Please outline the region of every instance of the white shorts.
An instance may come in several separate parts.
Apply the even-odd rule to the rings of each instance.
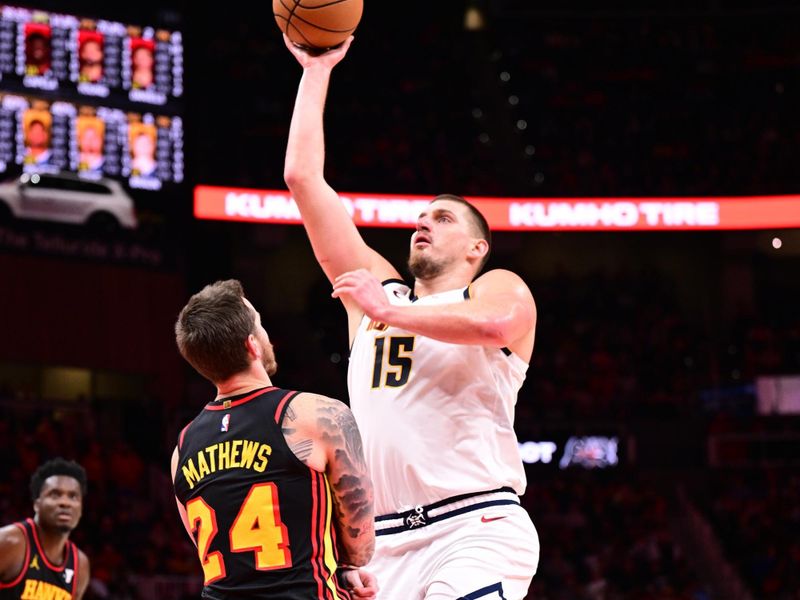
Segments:
[[[528,514],[518,503],[518,498],[513,494],[501,492],[471,498],[442,506],[429,512],[420,509],[410,517],[421,516],[424,521],[435,521],[426,525],[418,524],[411,528],[408,518],[378,521],[375,555],[366,568],[378,578],[378,600],[522,600],[526,595],[539,561],[539,542],[536,530]]]

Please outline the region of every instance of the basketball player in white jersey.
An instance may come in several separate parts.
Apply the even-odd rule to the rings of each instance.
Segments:
[[[324,180],[323,111],[331,70],[345,55],[350,44],[314,58],[285,41],[304,70],[291,123],[284,177],[298,205],[316,257],[347,310],[352,348],[348,378],[351,407],[362,433],[367,464],[374,483],[376,508],[376,551],[370,567],[379,580],[382,600],[456,600],[492,599],[519,600],[525,597],[538,563],[539,545],[535,528],[519,500],[526,483],[513,426],[515,399],[523,382],[534,344],[536,313],[533,297],[522,279],[507,270],[492,270],[476,278],[490,251],[489,227],[478,211],[458,196],[437,196],[420,215],[410,245],[409,269],[415,282],[404,284],[395,268],[365,244],[335,191]]]

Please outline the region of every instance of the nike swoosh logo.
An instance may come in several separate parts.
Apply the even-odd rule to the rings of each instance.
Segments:
[[[487,518],[485,515],[481,517],[481,522],[486,523],[506,518],[506,516],[492,517],[494,518]]]

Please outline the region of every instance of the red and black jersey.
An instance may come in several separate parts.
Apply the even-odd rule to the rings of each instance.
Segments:
[[[38,600],[44,598],[55,600],[71,600],[76,597],[79,562],[79,552],[74,543],[67,541],[64,559],[60,566],[53,565],[48,559],[42,548],[33,518],[13,524],[22,530],[26,539],[26,547],[24,565],[16,579],[5,583],[0,582],[0,600]]]
[[[175,477],[176,496],[185,507],[203,569],[205,584],[202,597],[213,600],[272,598],[288,600],[344,600],[350,598],[336,583],[336,547],[332,519],[332,495],[326,476],[304,465],[287,446],[280,424],[295,392],[270,387],[244,395],[211,402],[181,433],[178,445],[179,459]]]

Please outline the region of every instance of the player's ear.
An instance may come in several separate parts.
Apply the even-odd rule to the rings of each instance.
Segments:
[[[260,360],[262,352],[262,350],[257,340],[253,334],[250,334],[246,340],[245,345],[249,354],[251,359]]]
[[[470,248],[469,255],[477,260],[481,260],[489,251],[489,245],[487,241],[480,238],[474,239]]]

